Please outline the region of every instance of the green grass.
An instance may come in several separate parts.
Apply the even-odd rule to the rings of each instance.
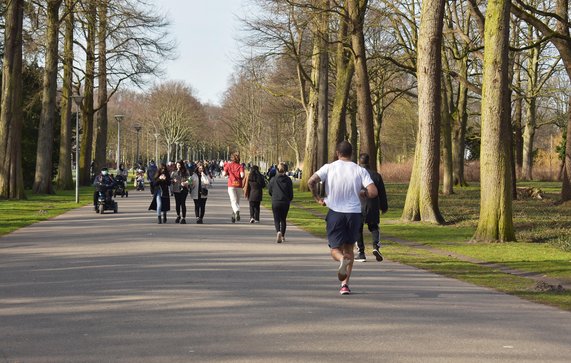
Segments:
[[[381,217],[381,237],[384,244],[383,251],[389,259],[511,294],[533,301],[558,307],[571,311],[571,291],[558,292],[552,291],[536,291],[536,281],[507,273],[469,261],[474,259],[484,262],[497,263],[524,272],[530,272],[571,285],[571,215],[569,203],[555,206],[561,184],[551,183],[529,182],[517,186],[533,186],[541,188],[546,194],[546,200],[515,200],[513,206],[517,242],[503,243],[472,243],[471,239],[477,226],[479,211],[479,185],[462,188],[457,188],[452,196],[439,196],[440,209],[447,222],[444,226],[422,223],[405,223],[400,219],[407,190],[406,184],[386,184],[390,210]],[[327,209],[316,204],[309,193],[296,192],[288,220],[315,235],[325,238],[325,224],[322,218],[316,218],[327,213]],[[420,244],[423,248],[387,241],[387,236]],[[371,234],[365,233],[367,239]]]
[[[0,236],[4,235],[25,226],[54,217],[77,207],[93,203],[93,187],[81,187],[79,196],[80,204],[75,204],[75,190],[67,191],[59,191],[53,195],[36,195],[27,190],[27,200],[0,200],[0,213],[3,217],[0,220]]]

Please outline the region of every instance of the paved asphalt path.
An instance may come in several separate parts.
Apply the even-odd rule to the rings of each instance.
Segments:
[[[205,224],[176,225],[171,211],[167,225],[157,225],[155,213],[147,211],[151,193],[132,191],[128,199],[119,199],[119,214],[97,215],[88,207],[79,208],[53,219],[24,228],[0,239],[0,362],[418,362],[569,362],[571,355],[571,313],[525,301],[521,299],[388,261],[379,264],[373,259],[356,265],[351,286],[352,296],[339,296],[335,263],[330,260],[326,243],[290,225],[285,244],[276,244],[270,210],[262,210],[262,224],[249,225],[247,203],[242,202],[242,222],[230,224],[230,208],[223,180],[218,179],[207,203]],[[189,214],[193,216],[193,202],[189,200]]]

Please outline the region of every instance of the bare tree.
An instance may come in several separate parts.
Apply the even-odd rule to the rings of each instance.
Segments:
[[[54,192],[52,184],[53,175],[52,154],[53,148],[56,100],[57,91],[58,49],[58,40],[60,19],[59,18],[59,9],[63,0],[48,0],[46,12],[46,50],[44,70],[42,100],[42,108],[38,133],[36,164],[34,183],[32,188],[34,193],[51,194]]]
[[[5,15],[4,48],[4,53],[2,61],[2,87],[0,117],[0,198],[21,199],[25,198],[23,181],[22,164],[21,138],[22,124],[22,48],[23,16],[24,0],[13,0],[7,3]]]
[[[482,97],[481,137],[481,179],[480,216],[477,229],[473,238],[477,241],[515,241],[512,214],[512,181],[510,104],[508,52],[509,48],[509,30],[510,0],[490,1],[486,10],[484,41],[484,67]]]
[[[419,129],[413,169],[402,216],[403,220],[410,221],[425,221],[435,223],[444,223],[444,219],[441,214],[438,205],[439,170],[440,152],[440,136],[442,60],[441,51],[444,8],[445,4],[444,0],[429,0],[423,2],[419,34],[417,67],[419,116]]]

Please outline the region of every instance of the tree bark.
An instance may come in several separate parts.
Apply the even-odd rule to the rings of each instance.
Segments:
[[[445,195],[449,195],[454,194],[453,187],[453,178],[452,143],[451,119],[449,103],[450,102],[448,93],[446,87],[442,87],[442,108],[441,112],[442,132],[442,161],[443,171],[442,194]]]
[[[95,158],[95,164],[97,168],[106,166],[107,143],[108,125],[108,110],[107,106],[108,102],[107,81],[107,47],[106,43],[107,33],[107,22],[108,0],[99,0],[98,5],[98,15],[99,25],[97,39],[98,37],[98,105],[96,129]]]
[[[22,50],[23,16],[24,0],[12,0],[6,4],[4,31],[4,52],[2,64],[2,73],[0,121],[0,199],[25,199],[23,180],[21,142],[21,136],[23,120],[22,107],[22,94],[23,90],[22,81]]]
[[[329,127],[329,133],[328,162],[336,161],[336,148],[337,144],[345,139],[347,134],[347,104],[353,76],[354,74],[354,64],[350,54],[347,48],[349,43],[347,18],[346,9],[342,8],[343,13],[340,16],[340,20],[337,43],[336,62],[336,83],[335,92]]]
[[[412,173],[403,211],[402,219],[406,221],[423,221],[441,224],[445,222],[439,210],[438,201],[440,151],[441,86],[442,72],[442,52],[441,47],[442,41],[443,19],[445,0],[425,0],[422,5],[418,47],[417,76],[418,82],[419,128]]]
[[[94,89],[95,67],[95,56],[96,20],[96,15],[97,11],[94,0],[88,0],[86,6],[87,35],[86,42],[86,65],[84,89],[84,96],[82,112],[82,127],[83,133],[81,138],[80,155],[80,185],[91,185],[90,174],[90,167],[93,156],[93,139],[94,117]]]
[[[481,189],[480,216],[478,226],[473,239],[477,241],[515,241],[512,214],[512,187],[511,144],[505,142],[511,138],[509,75],[509,63],[508,59],[510,0],[494,0],[488,2],[486,14],[484,40],[484,60],[482,102],[481,133]]]
[[[58,172],[56,180],[57,187],[64,190],[72,189],[74,187],[72,173],[70,158],[72,151],[71,145],[72,133],[72,125],[73,85],[73,64],[74,56],[73,52],[74,28],[74,0],[65,0],[65,9],[66,13],[65,24],[64,49],[63,62],[63,77],[62,96],[60,105],[61,111],[61,121]]]
[[[63,0],[49,0],[47,3],[47,21],[46,44],[46,51],[43,81],[42,108],[38,133],[38,137],[34,183],[32,189],[35,194],[54,194],[52,183],[53,177],[52,172],[53,168],[52,153],[53,155],[55,114],[57,91],[58,51],[59,21],[59,9]]]
[[[351,42],[354,56],[355,72],[355,90],[357,98],[357,108],[359,127],[359,153],[365,153],[369,154],[370,160],[370,167],[376,171],[377,165],[377,153],[375,148],[374,129],[373,111],[366,55],[366,49],[364,35],[364,28],[365,16],[368,0],[348,0],[348,12],[351,24]]]
[[[536,46],[530,49],[530,54],[528,58],[528,65],[527,74],[528,76],[526,92],[526,120],[523,133],[523,142],[522,169],[521,178],[524,180],[533,180],[532,170],[533,168],[533,154],[534,140],[537,123],[537,101],[536,90],[539,74],[539,53],[538,44]],[[533,28],[530,28],[528,34],[528,40],[530,43],[534,43],[533,32]]]
[[[318,118],[317,133],[318,142],[317,159],[317,167],[326,163],[328,159],[328,133],[329,87],[329,79],[328,75],[329,71],[329,1],[324,1],[325,6],[321,11],[318,22],[318,31],[320,47],[319,52],[320,59],[319,64],[318,97],[318,110],[317,114]]]

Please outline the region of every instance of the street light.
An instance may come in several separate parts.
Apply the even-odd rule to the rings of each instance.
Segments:
[[[155,141],[155,162],[158,166],[158,137],[161,135],[158,133],[154,133]]]
[[[137,133],[136,153],[136,157],[135,164],[138,164],[140,160],[139,159],[139,132],[141,131],[142,127],[140,124],[136,124],[134,127]]]
[[[121,160],[120,149],[120,124],[123,119],[124,119],[124,115],[116,115],[113,117],[117,120],[118,128],[118,134],[117,139],[118,137],[117,144],[117,170],[119,170]]]
[[[75,169],[76,173],[75,188],[75,199],[76,203],[79,203],[79,113],[81,104],[84,97],[80,95],[72,96],[72,97],[76,105],[76,159],[76,165]]]

